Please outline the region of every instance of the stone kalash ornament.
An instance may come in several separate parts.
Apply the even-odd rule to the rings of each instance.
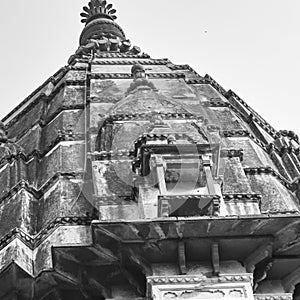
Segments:
[[[117,10],[113,9],[112,4],[108,4],[106,0],[91,0],[88,4],[88,6],[83,7],[83,11],[81,14],[82,19],[81,22],[86,24],[80,37],[80,45],[75,54],[69,59],[69,63],[75,58],[92,53],[125,53],[135,55],[139,54],[141,52],[140,48],[136,46],[132,46],[130,41],[126,37],[124,32],[120,26],[115,21],[117,18],[115,14]]]
[[[133,81],[130,85],[127,91],[127,94],[131,93],[137,89],[140,88],[148,89],[149,90],[158,91],[152,82],[150,82],[147,78],[147,76],[145,70],[143,66],[139,64],[134,64],[131,70],[131,75],[133,79]]]

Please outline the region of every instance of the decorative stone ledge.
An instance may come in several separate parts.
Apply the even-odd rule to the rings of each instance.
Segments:
[[[293,298],[292,294],[291,293],[288,293],[284,294],[258,294],[254,295],[255,300],[292,300]]]
[[[120,114],[110,115],[105,121],[105,123],[111,123],[117,121],[129,121],[134,120],[134,121],[138,120],[145,121],[150,121],[155,117],[160,117],[164,120],[172,119],[185,120],[187,121],[192,120],[198,120],[204,123],[205,119],[205,118],[201,116],[193,115],[195,114],[183,113],[166,113],[148,114],[142,113],[144,114],[136,114],[128,113],[126,114]]]
[[[234,296],[244,299],[253,299],[251,284],[252,282],[252,274],[227,275],[223,274],[218,277],[207,277],[202,274],[193,276],[189,275],[173,276],[168,277],[166,276],[158,277],[160,276],[151,276],[147,278],[148,288],[148,299],[163,299],[168,296],[175,299],[186,299],[192,297],[192,299],[212,298],[215,294],[216,298],[228,299]]]
[[[250,194],[246,193],[241,193],[239,194],[223,194],[223,197],[225,201],[234,201],[239,200],[237,201],[244,200],[248,201],[251,200],[256,201],[260,201],[263,195],[255,193]]]
[[[145,65],[166,65],[170,63],[171,62],[167,59],[150,59],[146,60],[144,59],[142,60],[99,60],[95,61],[95,60],[92,61],[92,65],[132,65],[136,64]]]
[[[283,176],[276,172],[273,168],[269,167],[260,167],[258,168],[244,168],[245,173],[249,175],[259,175],[264,174],[271,175],[277,178],[286,188],[291,189],[292,189],[292,183],[288,182]]]
[[[133,79],[132,74],[128,73],[91,73],[90,76],[91,79],[100,79],[104,80],[109,79]],[[183,73],[151,73],[147,74],[147,76],[148,79],[176,79],[185,78],[185,74]]]
[[[198,79],[187,79],[184,81],[188,84],[208,84],[210,83],[207,79],[203,78],[198,78],[200,79],[196,78]]]
[[[226,98],[228,99],[232,97],[233,97],[234,100],[239,102],[240,103],[249,111],[253,114],[253,116],[252,120],[256,122],[259,125],[268,133],[274,138],[275,138],[278,136],[278,132],[267,122],[259,115],[242,99],[235,93],[231,90],[229,90],[226,94]]]
[[[103,52],[101,53],[97,53],[95,54],[95,58],[139,58],[148,59],[151,57],[148,54],[144,53],[140,54],[122,53],[107,53]]]
[[[188,275],[166,276],[151,276],[147,277],[147,279],[148,283],[155,284],[168,284],[175,285],[179,283],[182,284],[187,283],[191,284],[196,283],[201,283],[205,282],[209,284],[212,283],[216,283],[239,282],[252,282],[253,278],[252,274],[248,273],[246,274],[221,274],[220,276],[216,277],[207,277],[201,274],[199,275]]]
[[[32,236],[17,228],[12,229],[12,230],[0,239],[0,250],[4,248],[13,240],[17,238],[25,244],[32,250],[36,248],[51,232],[60,226],[75,226],[80,225],[89,226],[92,221],[92,217],[64,217],[55,219],[51,222],[36,235]]]
[[[214,80],[210,75],[206,74],[204,78],[209,82],[211,86],[217,90],[221,95],[225,96],[227,92],[226,91],[223,87]]]

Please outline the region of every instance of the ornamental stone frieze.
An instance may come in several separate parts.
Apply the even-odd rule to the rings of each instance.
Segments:
[[[149,297],[160,300],[171,299],[238,299],[254,299],[251,286],[252,280],[251,274],[240,274],[236,275],[232,274],[220,274],[220,276],[216,278],[208,278],[205,276],[200,274],[199,276],[167,276],[163,277],[155,276],[147,278],[149,289]]]

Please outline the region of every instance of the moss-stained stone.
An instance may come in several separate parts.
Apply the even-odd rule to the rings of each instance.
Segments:
[[[65,75],[64,80],[69,81],[81,81],[86,80],[87,74],[87,72],[86,71],[70,70],[72,71],[67,71],[69,72]]]
[[[191,86],[194,88],[192,89],[194,89],[201,100],[207,100],[213,98],[220,98],[226,101],[222,95],[214,89],[211,85],[207,84],[195,84]]]
[[[125,97],[125,94],[130,84],[131,83],[127,80],[93,80],[95,79],[91,80],[91,86],[90,97],[92,102],[103,103],[116,103],[118,102]]]
[[[282,160],[288,172],[292,179],[298,178],[300,176],[300,172],[292,157],[292,155],[288,153],[286,153],[282,156]]]
[[[170,98],[181,100],[187,99],[197,101],[196,95],[193,89],[187,84],[186,83],[184,79],[154,79],[156,80],[152,80],[152,81],[157,89],[165,96]]]
[[[58,217],[60,213],[60,206],[61,188],[62,184],[61,181],[57,181],[49,190],[45,192],[42,198],[39,202],[39,212],[37,222],[37,227],[39,231],[45,224],[46,224]]]
[[[118,114],[126,113],[129,111],[132,113],[191,113],[184,105],[179,105],[173,100],[164,96],[163,94],[156,92],[149,88],[145,89],[137,89],[131,94],[130,94],[124,99],[115,105],[111,111],[111,113]]]
[[[52,121],[43,128],[42,132],[41,147],[40,151],[43,153],[45,151],[61,136],[65,136],[64,138],[69,139],[76,139],[76,136],[75,137],[71,135],[68,138],[66,135],[68,134],[79,135],[83,137],[85,133],[85,110],[68,110],[62,112]]]
[[[113,104],[114,103],[91,103],[90,106],[90,131],[94,132],[99,132],[100,128],[102,125],[104,121],[107,116],[109,110],[112,108]]]
[[[20,191],[11,197],[6,199],[0,203],[0,235],[2,236],[4,235],[14,228],[20,228],[24,231],[30,234],[34,233],[36,229],[36,200],[33,195],[32,195],[24,189],[21,189]]]
[[[90,144],[89,147],[91,152],[99,151],[100,150],[99,148],[98,139],[99,141],[98,133],[96,134],[92,134],[92,132],[89,136],[89,140]]]
[[[132,162],[127,160],[121,161],[93,161],[93,177],[95,193],[96,197],[110,197],[114,198],[119,196],[123,198],[130,198],[132,193],[133,181],[133,173],[131,167]]]
[[[49,237],[47,240],[46,240],[35,250],[34,255],[34,263],[35,261],[34,268],[34,274],[37,274],[43,270],[48,270],[52,268],[53,268],[52,255],[51,250],[52,242]]]
[[[223,176],[223,192],[226,193],[251,193],[252,191],[246,175],[245,174],[239,158],[225,158],[224,161],[224,165],[223,174],[220,173],[221,176]]]
[[[24,150],[27,155],[32,153],[35,150],[41,151],[40,145],[40,141],[42,129],[39,124],[37,124],[26,132],[18,141],[18,145],[20,145]]]
[[[209,137],[207,132],[204,128],[203,124],[199,122],[178,122],[174,121],[176,122],[168,122],[169,125],[173,131],[174,132],[179,134],[183,134],[198,143],[206,143],[209,141]]]
[[[254,142],[249,138],[239,137],[234,137],[230,138],[226,138],[222,139],[223,146],[226,148],[233,149],[242,149],[243,151],[243,159],[242,163],[243,167],[252,167],[256,168],[261,167],[271,167],[277,170],[276,166],[275,165],[267,153]]]
[[[138,138],[141,135],[150,131],[150,123],[148,122],[125,122],[127,123],[120,124],[116,124],[114,127],[113,131],[114,131],[112,139],[111,144],[111,150],[116,151],[114,150],[129,149],[134,149],[134,143]]]
[[[52,119],[54,115],[58,113],[60,110],[64,109],[73,108],[77,106],[82,105],[85,103],[85,94],[86,88],[81,86],[66,86],[59,91],[50,102],[48,108],[46,121],[48,121]]]
[[[57,147],[53,149],[43,157],[39,164],[38,171],[38,185],[39,187],[46,183],[49,179],[59,172],[64,173],[80,172],[84,172],[86,154],[85,150],[86,150],[84,142],[61,142]]]
[[[258,295],[263,294],[271,295],[274,294],[282,294],[282,296],[286,292],[281,280],[264,280],[259,286],[256,292]],[[290,296],[288,293],[286,296]]]
[[[84,187],[84,182],[76,180],[68,179],[69,180],[63,179],[61,185],[61,197],[60,210],[61,216],[86,216],[91,215],[93,210],[94,204],[94,199],[90,196],[94,193],[91,191],[87,191]]]
[[[219,126],[222,130],[244,130],[245,128],[241,123],[239,119],[232,111],[227,108],[223,107],[219,107],[215,108],[216,107],[208,109],[207,110],[208,122],[215,125]]]
[[[299,212],[299,208],[297,204],[296,205],[296,200],[294,196],[272,175],[261,174],[259,175],[247,175],[253,192],[262,194],[261,207],[261,213],[271,213],[275,214],[278,213],[295,212]]]
[[[91,72],[94,73],[126,73],[131,74],[131,71],[132,65],[128,64],[129,65],[107,65],[103,64],[105,65],[92,65]],[[148,65],[146,66],[145,66],[147,74],[148,73],[171,73],[174,72],[167,67],[168,66],[162,65]]]
[[[146,219],[150,219],[157,218],[158,216],[158,201],[159,191],[157,188],[151,187],[145,187],[141,186],[139,190],[139,196],[140,206],[142,209],[142,217]]]
[[[7,268],[7,266],[11,264],[11,261],[14,261],[15,263],[29,274],[33,274],[33,269],[32,252],[30,248],[26,246],[23,242],[18,239],[14,239],[9,245],[4,248],[0,250],[0,270],[3,271],[3,269]],[[1,299],[3,299],[2,296]]]
[[[60,178],[42,197],[39,202],[39,213],[37,222],[38,226],[38,231],[42,229],[45,225],[56,218],[60,217],[81,216],[91,216],[93,211],[94,205],[94,201],[88,193],[84,191],[84,181],[72,179]]]
[[[9,164],[7,164],[3,167],[2,168],[0,174],[0,198],[7,194],[12,186],[11,185],[15,183],[13,181],[11,184],[11,168]]]
[[[134,204],[126,205],[104,205],[99,207],[99,216],[100,220],[136,220],[140,219],[140,217],[138,207],[136,203],[132,203]]]
[[[35,125],[36,125],[41,118],[44,112],[44,103],[43,101],[39,101],[27,112],[21,115],[20,116],[17,122],[13,123],[8,129],[8,137],[12,137],[17,139],[21,138],[23,134]]]
[[[237,107],[244,112],[242,116],[228,104],[228,100],[209,84],[194,84],[192,79],[202,79],[187,68],[157,61],[157,65],[144,55],[134,55],[134,49],[128,53],[96,50],[93,57],[81,52],[86,45],[82,45],[70,61],[71,65],[61,69],[4,121],[0,128],[3,147],[0,157],[3,161],[0,170],[0,272],[0,298],[7,299],[18,289],[20,299],[54,299],[53,287],[58,287],[63,299],[84,298],[135,299],[151,296],[142,290],[148,280],[148,286],[154,282],[142,274],[152,274],[160,276],[197,277],[194,283],[186,279],[179,283],[201,288],[191,296],[202,296],[202,283],[209,283],[209,288],[223,297],[222,288],[237,287],[232,293],[241,298],[243,281],[247,281],[247,297],[251,297],[251,275],[237,261],[254,260],[254,266],[262,256],[254,250],[274,239],[274,265],[279,255],[298,255],[299,226],[299,201],[292,191],[296,184],[287,184],[289,191],[274,174],[265,174],[263,170],[244,173],[244,168],[272,167],[275,171],[288,169],[287,180],[299,177],[300,163],[295,153],[262,148],[247,136],[247,131],[267,145],[272,142],[279,150],[284,146],[298,148],[295,136],[289,132],[282,133],[280,138],[274,139],[257,124],[244,121],[251,109],[241,102]],[[158,200],[161,192],[172,198],[172,208],[182,206],[186,195],[180,198],[179,193],[191,193],[189,200],[198,200],[194,193],[201,193],[200,206],[211,200],[207,197],[208,191],[220,196],[220,201],[212,202],[219,214],[202,216],[190,211],[187,217],[179,216],[158,218]],[[135,158],[123,153],[113,153],[119,150],[132,150],[140,146],[141,137],[144,143],[165,145],[152,150],[158,156],[150,162],[150,170],[159,169],[160,188],[147,177],[140,177],[139,161],[146,162],[142,151],[137,151]],[[238,152],[220,151],[218,170],[216,156],[213,152],[212,179],[210,175],[208,154],[191,153],[194,144],[219,144],[221,150],[243,150],[243,157],[236,157]],[[258,286],[261,293],[284,293],[281,284],[270,277],[288,276],[286,267],[285,274],[275,274],[276,266]],[[31,281],[25,294],[19,288],[24,282],[22,278],[15,287],[11,282],[14,274],[6,268],[14,261],[19,273],[23,272]],[[176,175],[178,167],[186,176],[183,188],[172,189],[173,185],[178,185]],[[27,240],[19,231],[17,238],[3,236],[16,227],[33,237]],[[200,176],[197,189],[188,188],[191,177],[198,178],[205,168],[206,176]],[[23,147],[25,154],[33,154],[27,158],[10,156],[19,151],[17,145]],[[244,195],[252,193],[262,194],[261,208],[257,200]],[[184,144],[186,164],[183,168],[180,147]],[[4,296],[3,276],[7,279],[9,292]],[[138,59],[144,68],[137,66],[131,77],[131,69]],[[180,158],[168,144],[177,144]],[[221,271],[220,281],[215,288],[215,275]],[[184,297],[188,294],[169,293],[169,297]],[[97,151],[111,151],[111,155],[106,153],[93,153]],[[5,129],[10,139],[6,144]],[[168,188],[163,193],[164,179]],[[8,143],[17,151],[11,152]],[[161,150],[170,151],[159,156]],[[167,211],[168,203],[162,203]],[[113,77],[120,79],[98,79]],[[59,286],[62,279],[65,286]],[[133,162],[136,169],[132,172]],[[53,276],[56,271],[60,276]]]

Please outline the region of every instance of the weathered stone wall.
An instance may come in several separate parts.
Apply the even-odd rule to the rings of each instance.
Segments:
[[[267,294],[281,295],[282,299],[291,299],[290,287],[297,283],[296,276],[285,269],[279,274],[281,254],[295,255],[299,249],[296,242],[300,232],[290,230],[286,238],[278,233],[288,226],[297,226],[298,221],[285,219],[299,216],[299,201],[296,181],[300,167],[297,141],[291,136],[279,137],[267,123],[261,119],[233,92],[227,92],[209,76],[201,77],[187,66],[177,66],[166,60],[153,60],[146,56],[120,56],[96,56],[93,60],[77,59],[72,64],[33,97],[26,110],[20,110],[10,116],[7,125],[9,141],[4,146],[17,144],[23,149],[17,156],[4,151],[0,172],[0,237],[4,237],[0,245],[0,272],[14,260],[17,265],[17,275],[29,286],[35,286],[33,277],[39,276],[42,283],[33,288],[37,299],[47,299],[57,292],[48,291],[63,283],[69,288],[73,284],[74,297],[102,295],[107,299],[136,299],[156,297],[177,298],[210,296],[214,293],[223,297],[232,295],[253,300],[252,285],[257,287],[258,299],[265,299]],[[167,200],[161,205],[161,197],[167,195],[179,208],[182,202],[197,204],[201,215],[165,215],[160,212],[169,210]],[[202,173],[195,180],[195,187],[189,187],[190,198],[182,192],[182,186],[170,192],[170,187],[177,185],[175,177],[190,178],[197,167]],[[143,64],[147,77],[139,81],[131,73],[132,65]],[[269,276],[265,268],[273,254],[274,266]],[[264,282],[256,275],[260,268],[267,274]],[[142,153],[148,146],[151,160]],[[0,282],[0,298],[5,299],[12,294],[2,294]],[[14,274],[13,264],[7,270],[7,274]],[[174,174],[166,179],[167,170],[172,170]],[[207,210],[203,208],[207,203],[211,205]],[[31,296],[25,293],[28,300]]]

